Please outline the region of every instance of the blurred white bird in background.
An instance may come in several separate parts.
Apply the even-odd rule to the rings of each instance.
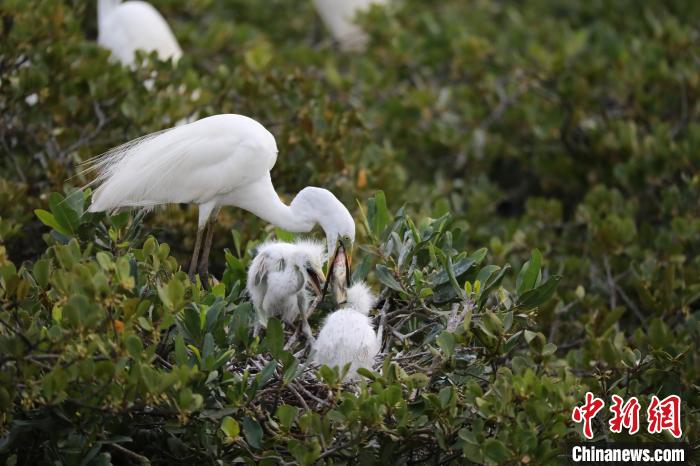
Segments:
[[[150,208],[159,205],[177,203],[196,203],[199,208],[198,230],[189,270],[192,279],[197,269],[206,287],[208,272],[208,258],[212,240],[214,222],[222,206],[234,206],[244,209],[285,230],[292,232],[309,232],[319,223],[326,236],[329,266],[328,281],[332,278],[332,265],[342,256],[342,266],[349,267],[351,250],[355,237],[355,224],[349,211],[330,191],[315,187],[307,187],[300,191],[289,205],[284,204],[276,193],[269,174],[277,159],[277,146],[273,135],[255,120],[241,115],[223,114],[202,119],[192,123],[148,135],[122,145],[86,162],[86,172],[97,171],[97,178],[86,186],[98,185],[92,196],[91,212],[110,211],[131,207]],[[208,225],[202,256],[199,260],[203,234]]]
[[[354,21],[357,14],[359,12],[368,10],[373,4],[382,5],[388,3],[389,0],[314,0],[314,6],[321,17],[324,23],[343,50],[350,51],[361,51],[365,49],[368,38],[365,32]]]
[[[159,59],[165,61],[172,59],[176,63],[182,55],[182,51],[174,35],[162,15],[149,3],[142,1],[127,1],[123,3],[119,0],[98,0],[98,44],[110,50],[113,56],[126,66],[134,66],[136,50],[142,50],[148,53],[155,51],[158,55]]]
[[[324,322],[313,346],[311,359],[314,363],[342,369],[346,364],[351,364],[346,376],[347,380],[355,380],[360,379],[356,369],[363,368],[371,370],[381,347],[385,315],[383,311],[379,328],[376,333],[371,320],[367,315],[376,302],[376,298],[367,285],[361,281],[352,285],[347,291],[347,302],[345,306],[329,315]]]
[[[321,243],[311,240],[297,240],[294,244],[280,241],[270,241],[260,245],[256,256],[250,264],[247,280],[247,288],[256,311],[257,317],[254,329],[254,336],[257,335],[260,327],[266,327],[269,317],[280,317],[285,323],[292,325],[299,319],[302,325],[302,329],[308,340],[314,339],[307,319],[314,310],[311,306],[313,297],[321,295],[325,279],[322,269],[324,257],[324,249]]]

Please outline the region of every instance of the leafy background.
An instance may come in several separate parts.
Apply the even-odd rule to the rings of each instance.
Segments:
[[[153,60],[134,72],[113,63],[97,45],[94,2],[59,0],[5,0],[0,6],[0,296],[0,453],[9,464],[110,464],[181,462],[314,463],[555,464],[565,459],[568,443],[582,438],[569,416],[588,389],[609,402],[611,395],[638,396],[644,408],[650,395],[681,395],[684,439],[694,450],[699,443],[699,379],[700,215],[698,202],[700,150],[699,3],[693,2],[442,1],[402,0],[358,18],[371,37],[366,53],[342,54],[329,38],[309,1],[153,1],[172,26],[186,54],[176,67]],[[275,134],[281,153],[272,178],[286,200],[308,183],[332,189],[351,209],[359,226],[354,275],[372,283],[388,313],[383,364],[357,387],[340,385],[338,371],[310,369],[284,345],[286,334],[275,322],[260,342],[247,335],[252,311],[241,289],[247,264],[262,234],[288,237],[238,209],[223,210],[215,237],[211,270],[220,283],[209,291],[190,283],[182,271],[194,240],[195,210],[175,205],[148,216],[85,214],[88,199],[74,189],[89,181],[75,171],[77,163],[132,138],[171,126],[182,118],[231,112],[254,116]],[[595,423],[597,440],[670,441],[668,435],[613,435],[606,427],[607,411]],[[155,72],[154,88],[142,85]]]

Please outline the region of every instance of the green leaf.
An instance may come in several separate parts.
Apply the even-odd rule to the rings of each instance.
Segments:
[[[404,291],[401,285],[395,278],[391,270],[385,266],[381,264],[377,264],[376,269],[377,278],[379,279],[381,283],[390,288],[396,291],[402,292]]]
[[[546,343],[543,348],[541,352],[542,356],[546,356],[551,355],[555,353],[557,349],[556,345],[552,343]]]
[[[125,341],[125,346],[128,352],[132,358],[136,359],[140,359],[143,350],[143,346],[140,338],[132,334],[127,337]]]
[[[226,286],[224,283],[220,283],[218,284],[212,288],[211,293],[214,296],[224,298],[225,296]]]
[[[243,433],[246,440],[249,445],[254,448],[259,449],[262,447],[262,442],[263,432],[261,427],[259,423],[255,420],[249,417],[245,417],[243,421]]]
[[[457,281],[453,266],[451,257],[446,257],[444,266],[449,278],[449,281],[453,288],[453,289],[457,295],[462,297],[462,300],[466,298],[464,291]]]
[[[321,377],[327,385],[335,385],[338,380],[338,376],[336,370],[333,368],[323,365],[318,369],[318,371]]]
[[[492,438],[488,438],[483,444],[483,452],[486,459],[490,459],[492,462],[500,464],[511,458],[512,452],[499,440]]]
[[[276,415],[279,420],[281,425],[287,430],[291,428],[294,421],[299,411],[299,409],[293,406],[283,404],[278,407],[276,411]]]
[[[358,368],[357,371],[358,374],[369,379],[370,380],[376,380],[377,377],[375,373],[365,368]]]
[[[215,344],[214,339],[211,333],[207,332],[205,335],[202,347],[201,353],[201,357],[204,359],[213,354],[215,350]]]
[[[493,312],[488,311],[483,314],[483,321],[485,325],[492,335],[500,336],[503,332],[504,326],[502,320]]]
[[[437,344],[443,351],[447,357],[451,357],[454,353],[454,349],[456,344],[456,340],[454,334],[444,331],[437,337]]]
[[[175,360],[178,365],[185,365],[188,363],[189,359],[187,355],[183,336],[180,334],[178,334],[175,339]]]
[[[488,275],[488,281],[481,281],[482,285],[478,294],[478,301],[479,307],[484,305],[492,290],[496,289],[500,284],[504,278],[506,274],[510,269],[510,265],[508,263],[495,274],[492,273]]]
[[[43,259],[36,261],[32,269],[32,273],[36,282],[40,288],[44,289],[47,287],[49,279],[49,269],[50,261]]]
[[[80,218],[77,212],[75,212],[60,194],[54,192],[49,195],[49,204],[51,212],[58,223],[66,230],[70,232],[70,234],[74,234],[80,224]]]
[[[292,381],[296,377],[299,364],[299,360],[292,356],[289,361],[285,365],[283,376],[283,382],[285,385]]]
[[[528,330],[524,330],[523,335],[523,336],[525,340],[528,344],[536,337],[537,337],[537,332],[535,332]]]
[[[79,189],[76,189],[65,197],[65,204],[73,211],[77,214],[78,218],[82,217],[84,213],[85,196],[83,191]]]
[[[384,392],[384,399],[386,404],[391,407],[396,405],[402,399],[403,395],[402,386],[398,384],[394,384],[387,388]]]
[[[377,191],[374,197],[375,201],[375,210],[374,221],[372,226],[373,232],[378,239],[381,235],[389,222],[389,212],[387,207],[385,195],[383,191]]]
[[[516,280],[517,293],[521,295],[525,292],[530,290],[535,287],[538,278],[540,273],[542,256],[538,249],[534,249],[531,254],[531,258],[523,266]]]
[[[501,269],[499,266],[493,265],[486,265],[480,269],[476,277],[475,282],[477,281],[481,283],[482,285],[481,289],[483,290],[483,285],[487,284],[489,279]]]
[[[283,350],[284,340],[283,330],[281,321],[276,318],[272,317],[268,319],[265,340],[265,344],[267,349],[274,358],[279,359]]]
[[[479,265],[483,260],[486,256],[489,250],[485,247],[482,248],[478,249],[468,256],[468,260],[469,259],[473,260],[476,265]]]
[[[275,228],[275,237],[279,240],[283,242],[293,242],[295,239],[295,234],[284,230],[280,228]]]
[[[53,229],[66,236],[70,236],[70,232],[61,225],[55,218],[53,214],[45,210],[41,209],[35,209],[34,212],[38,219],[45,225]]]
[[[165,307],[171,310],[174,310],[179,308],[183,302],[185,291],[184,286],[180,280],[175,277],[173,277],[165,287],[158,286],[158,294]]]
[[[150,331],[154,329],[149,321],[149,320],[142,316],[139,316],[137,320],[139,324],[139,326],[145,330]]]
[[[481,248],[473,253],[468,257],[459,260],[457,263],[453,264],[454,277],[459,278],[481,262],[487,254],[487,248]],[[447,283],[450,279],[447,269],[443,269],[431,278],[431,284],[435,287]]]
[[[225,416],[222,420],[220,429],[221,429],[229,440],[234,440],[239,437],[240,432],[240,428],[238,422],[230,416]]]
[[[111,256],[107,252],[101,251],[96,254],[96,259],[98,263],[103,270],[107,271],[111,270],[114,266]]]
[[[108,218],[110,224],[117,229],[121,229],[127,226],[131,214],[127,211],[126,211],[110,216]]]
[[[258,388],[263,387],[271,378],[274,375],[277,365],[276,361],[270,361],[263,369],[261,372],[256,375],[256,383]]]
[[[525,292],[519,299],[517,303],[517,307],[523,310],[530,310],[535,308],[549,300],[555,292],[558,284],[561,278],[560,276],[552,275],[545,282],[536,288]]]
[[[442,388],[438,394],[438,398],[440,402],[441,408],[446,408],[450,405],[450,401],[454,399],[454,389],[452,386],[448,386]]]

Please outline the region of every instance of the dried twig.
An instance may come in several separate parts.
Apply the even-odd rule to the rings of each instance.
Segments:
[[[139,454],[120,445],[116,443],[112,443],[108,445],[117,451],[133,460],[137,461],[141,464],[151,464],[150,460],[146,457]]]
[[[617,286],[615,280],[613,279],[608,257],[607,255],[603,255],[603,261],[605,269],[610,298],[610,303],[609,305],[611,310],[615,309],[617,304],[616,291]]]

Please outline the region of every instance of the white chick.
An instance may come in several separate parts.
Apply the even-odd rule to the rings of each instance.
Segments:
[[[350,363],[350,367],[346,377],[350,380],[358,380],[357,368],[372,369],[375,358],[380,351],[382,336],[382,325],[377,333],[368,314],[376,302],[376,298],[367,285],[360,281],[352,285],[347,291],[347,301],[344,307],[332,313],[326,318],[314,344],[311,358],[313,362],[320,365],[324,364],[330,367],[336,366],[342,369],[346,364]]]
[[[313,338],[307,320],[310,314],[312,297],[310,290],[317,294],[321,294],[321,288],[325,280],[322,270],[324,251],[322,244],[311,240],[299,240],[294,243],[275,241],[266,242],[258,248],[258,253],[250,265],[247,280],[247,289],[257,313],[257,318],[254,329],[254,335],[257,335],[260,327],[267,327],[268,317],[279,317],[286,323],[292,325],[301,315],[302,329],[309,340]]]

